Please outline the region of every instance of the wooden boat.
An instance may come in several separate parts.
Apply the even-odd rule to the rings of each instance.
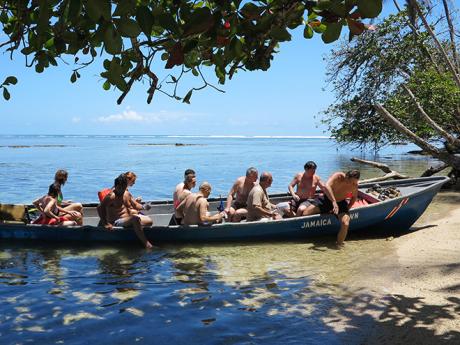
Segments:
[[[333,214],[325,214],[269,221],[265,221],[215,224],[211,226],[167,226],[173,211],[172,201],[153,201],[148,203],[152,208],[145,213],[154,218],[154,226],[144,229],[146,235],[153,243],[164,242],[180,242],[231,241],[266,240],[271,239],[288,240],[318,236],[337,235],[340,226],[338,220]],[[398,197],[382,201],[365,192],[373,183],[360,185],[359,198],[363,201],[350,211],[351,220],[349,232],[368,230],[374,232],[383,230],[390,231],[407,230],[422,214],[426,209],[443,184],[448,181],[448,177],[430,177],[383,182],[379,183],[383,188],[391,186],[396,187],[402,194]],[[87,204],[84,211],[85,217],[83,226],[66,227],[26,224],[5,221],[5,217],[7,206],[3,205],[3,223],[0,215],[0,239],[35,240],[69,242],[77,241],[90,243],[103,242],[128,242],[139,241],[131,229],[115,228],[112,232],[97,226],[99,220],[96,211],[96,204]],[[276,194],[269,197],[273,204],[289,200],[288,194]],[[210,199],[210,210],[216,210],[220,199]]]

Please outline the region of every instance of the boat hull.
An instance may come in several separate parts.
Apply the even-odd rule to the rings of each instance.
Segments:
[[[285,219],[277,221],[259,222],[225,223],[212,226],[195,226],[189,227],[169,226],[155,226],[144,229],[146,235],[153,243],[164,242],[192,242],[227,241],[284,240],[289,240],[323,236],[335,236],[340,228],[339,220],[332,214]],[[426,184],[426,186],[406,195],[393,199],[350,210],[350,225],[349,232],[356,232],[366,230],[374,232],[382,230],[396,232],[409,229],[426,209],[441,187],[448,179],[441,177],[434,177],[421,179],[412,179],[399,182],[394,181],[381,183],[381,185],[401,186],[419,183]],[[35,240],[58,242],[85,242],[89,243],[112,242],[138,242],[137,237],[131,229],[116,229],[109,231],[101,227],[86,226],[80,227],[63,227],[36,225],[12,224],[0,224],[0,239]],[[361,188],[368,187],[364,184]]]

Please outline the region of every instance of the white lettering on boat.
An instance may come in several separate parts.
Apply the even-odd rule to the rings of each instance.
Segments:
[[[301,229],[306,229],[310,228],[321,227],[329,225],[331,225],[331,218],[321,218],[323,219],[319,219],[302,222]],[[350,220],[353,220],[359,218],[359,213],[357,212],[352,212],[354,213],[350,213]]]

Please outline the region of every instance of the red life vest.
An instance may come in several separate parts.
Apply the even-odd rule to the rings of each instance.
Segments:
[[[112,189],[108,188],[106,188],[98,192],[98,197],[101,203],[103,201],[106,196],[112,192]]]

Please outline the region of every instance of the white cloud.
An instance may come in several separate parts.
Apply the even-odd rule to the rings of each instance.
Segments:
[[[99,122],[105,123],[116,122],[138,122],[145,121],[145,117],[144,117],[140,115],[135,111],[128,108],[121,113],[122,114],[117,114],[106,116],[102,116],[97,118],[96,121]]]
[[[178,122],[187,122],[193,114],[187,113],[171,112],[163,110],[159,112],[155,113],[140,113],[127,107],[122,113],[105,116],[101,116],[93,120],[102,123],[126,122],[143,123],[153,123]]]
[[[71,120],[72,123],[79,123],[81,120],[81,118],[77,117],[73,117]]]

